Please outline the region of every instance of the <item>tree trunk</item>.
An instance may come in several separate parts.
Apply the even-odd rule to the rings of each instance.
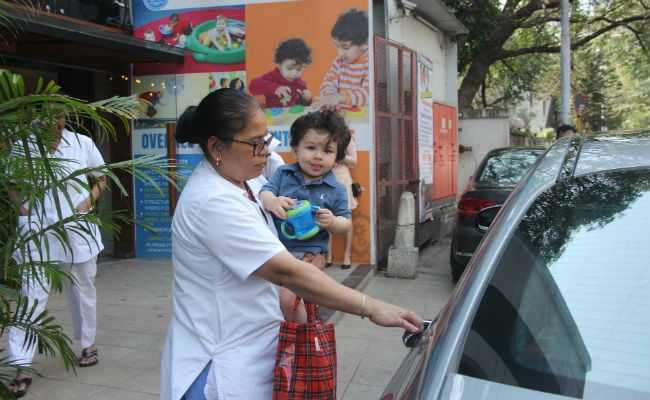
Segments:
[[[493,61],[491,60],[485,60],[477,58],[472,63],[459,89],[458,96],[458,104],[459,110],[463,110],[472,108],[472,103],[474,98],[486,76],[490,66]]]

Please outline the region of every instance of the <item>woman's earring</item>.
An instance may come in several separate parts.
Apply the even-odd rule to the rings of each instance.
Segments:
[[[215,166],[219,166],[220,160],[220,158],[216,158],[215,161]]]

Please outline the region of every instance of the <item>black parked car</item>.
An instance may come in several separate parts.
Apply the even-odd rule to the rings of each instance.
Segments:
[[[544,151],[545,147],[506,147],[492,150],[485,156],[470,178],[467,186],[459,197],[456,206],[456,217],[454,223],[450,255],[450,263],[453,280],[458,280],[483,236],[482,232],[475,228],[475,218],[479,211],[485,208],[502,204],[529,168]]]
[[[650,129],[632,132],[616,132],[582,137],[576,134],[559,139],[539,159],[502,206],[482,210],[477,216],[477,226],[490,226],[446,305],[428,329],[408,342],[413,346],[382,396],[382,400],[436,399],[475,400],[545,400],[574,399],[599,400],[637,400],[650,398]]]

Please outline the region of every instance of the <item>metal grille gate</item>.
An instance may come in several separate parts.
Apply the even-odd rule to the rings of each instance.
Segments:
[[[401,194],[405,191],[417,192],[419,175],[418,170],[416,118],[416,53],[411,50],[375,35],[374,39],[375,53],[375,129],[376,157],[375,161],[376,191],[376,222],[377,263],[380,268],[386,267],[389,248],[393,245],[396,226],[397,214]]]

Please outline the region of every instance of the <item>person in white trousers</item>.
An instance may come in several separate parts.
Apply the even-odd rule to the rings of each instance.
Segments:
[[[93,366],[98,363],[98,355],[95,343],[96,323],[96,291],[94,283],[97,269],[96,264],[97,256],[103,248],[100,232],[96,225],[80,219],[76,222],[66,223],[65,230],[68,243],[63,245],[52,231],[43,233],[43,229],[75,213],[80,215],[91,211],[106,186],[106,176],[102,174],[88,174],[90,189],[70,179],[64,179],[76,171],[85,168],[95,168],[104,165],[104,160],[91,138],[65,129],[66,117],[61,115],[54,117],[55,135],[50,147],[48,156],[62,167],[54,169],[57,178],[65,182],[65,193],[49,191],[37,202],[25,202],[29,196],[14,191],[9,193],[11,200],[16,206],[20,206],[18,227],[21,232],[35,232],[39,237],[39,243],[30,242],[24,250],[13,253],[17,263],[24,263],[44,261],[57,262],[73,277],[73,281],[64,281],[64,292],[72,316],[73,336],[80,344],[82,350],[79,367]],[[20,368],[31,366],[35,350],[35,343],[25,343],[25,331],[17,327],[10,327],[8,343],[8,362],[20,366],[16,377],[9,386],[9,390],[17,397],[23,397],[32,381],[31,375]],[[21,295],[27,299],[29,310],[36,303],[35,316],[44,311],[51,287],[38,267],[23,269]],[[32,157],[42,157],[35,145],[30,151]],[[17,145],[11,156],[21,157],[21,148]]]

